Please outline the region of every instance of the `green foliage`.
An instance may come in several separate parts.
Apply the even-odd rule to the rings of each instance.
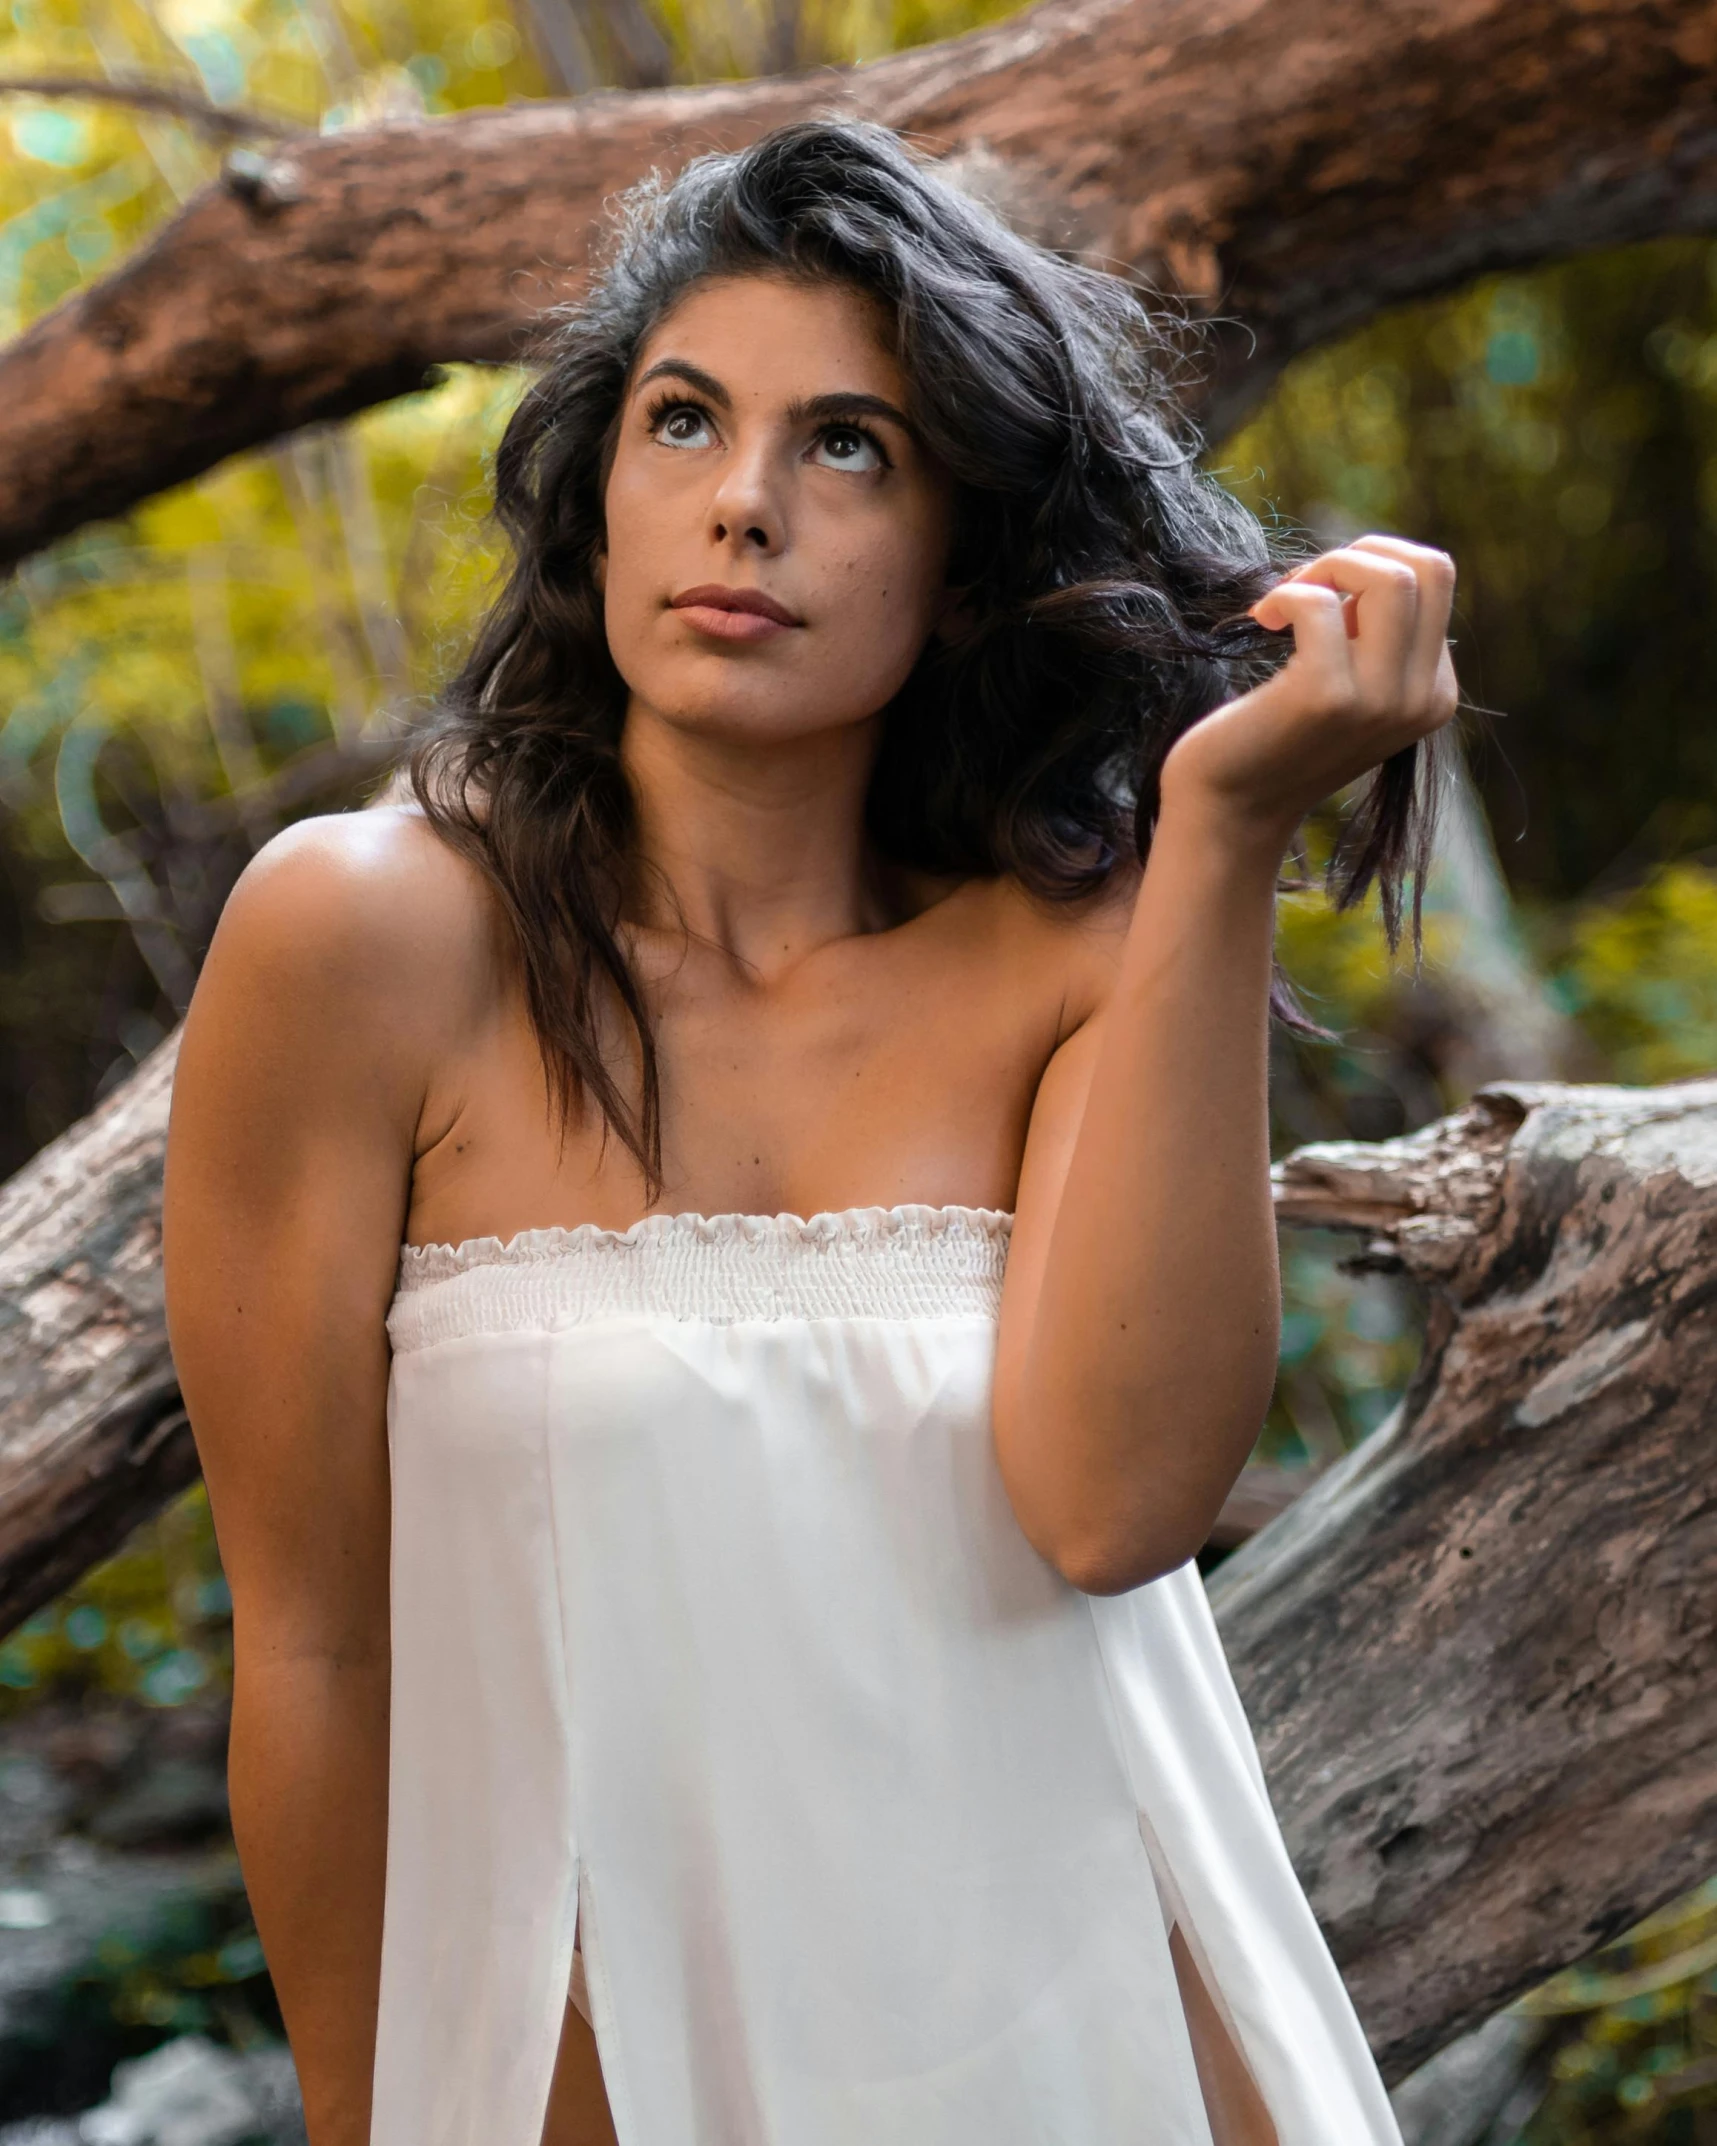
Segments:
[[[1239,491],[1328,542],[1380,527],[1445,546],[1460,566],[1456,653],[1469,694],[1498,715],[1479,727],[1478,769],[1507,870],[1516,884],[1557,899],[1580,893],[1602,872],[1677,858],[1717,840],[1717,736],[1710,699],[1717,635],[1717,247],[1679,239],[1477,283],[1454,297],[1403,309],[1289,367],[1265,407],[1214,458]]]
[[[118,0],[97,10],[77,0],[14,0],[0,46],[7,74],[139,74],[180,84],[218,104],[246,104],[311,128],[490,104],[542,91],[543,78],[509,15],[483,0],[390,0],[376,7],[348,7],[329,0]],[[0,168],[0,332],[10,333],[116,260],[218,169],[218,150],[175,120],[104,105],[7,99],[5,121],[13,154]]]
[[[1518,2010],[1556,2023],[1549,2092],[1522,2135],[1521,2146],[1613,2146],[1650,2140],[1698,2146],[1710,2133],[1696,2128],[1695,2113],[1717,2111],[1717,1880],[1712,1880],[1521,2001]]]
[[[235,1869],[227,1882],[178,1893],[157,1904],[150,1914],[110,1929],[62,1990],[50,2031],[75,2037],[120,2033],[130,2045],[115,2054],[135,2053],[177,2033],[208,2033],[242,2048],[280,2035],[280,2021],[260,1943]]]
[[[171,1708],[193,1698],[231,1689],[231,1597],[220,1567],[206,1493],[199,1483],[132,1535],[121,1553],[95,1568],[54,1603],[33,1616],[0,1643],[0,1722],[42,1699],[95,1691],[134,1699],[151,1708]]]
[[[1425,902],[1422,956],[1406,945],[1390,953],[1375,898],[1350,911],[1336,911],[1319,890],[1285,897],[1278,907],[1277,959],[1307,1019],[1326,1032],[1325,1038],[1277,1036],[1272,1088],[1277,1153],[1315,1138],[1392,1137],[1465,1102],[1466,1089],[1437,1048],[1441,1024],[1453,1016],[1436,998],[1439,987],[1459,971],[1479,926],[1441,899],[1434,882]]]
[[[387,405],[341,431],[300,435],[271,454],[237,461],[31,563],[0,610],[0,790],[22,815],[21,837],[49,856],[62,844],[79,853],[98,844],[102,830],[81,783],[69,793],[57,767],[67,735],[126,736],[147,762],[158,793],[196,799],[240,786],[321,741],[360,733],[378,705],[393,719],[421,704],[479,601],[495,560],[484,524],[484,460],[518,388],[515,375],[463,368],[437,387]],[[243,711],[239,743],[222,734],[223,701]]]
[[[301,434],[269,454],[236,461],[30,563],[0,600],[0,817],[9,822],[0,855],[13,898],[0,929],[0,1167],[15,1167],[149,1050],[181,1011],[226,891],[252,849],[299,810],[337,807],[428,701],[455,655],[494,573],[497,554],[486,521],[485,461],[519,387],[515,374],[467,368],[338,430]]]
[[[524,0],[516,10],[497,0],[106,0],[15,0],[0,24],[0,56],[6,75],[150,76],[210,100],[326,132],[384,118],[431,117],[553,93],[560,78],[544,60],[535,12]],[[217,171],[221,151],[176,119],[108,104],[7,98],[0,119],[10,154],[0,161],[0,335],[8,335],[108,268]],[[973,28],[1011,13],[1019,0],[810,0],[788,10],[761,0],[654,0],[650,10],[678,80],[751,75],[783,40],[799,63],[843,64]]]
[[[1416,1292],[1390,1276],[1351,1277],[1341,1264],[1353,1254],[1351,1239],[1297,1231],[1284,1240],[1282,1251],[1283,1310],[1277,1390],[1259,1449],[1259,1458],[1286,1465],[1327,1466],[1379,1426],[1404,1390],[1420,1355],[1422,1315]]]
[[[1653,870],[1638,884],[1608,897],[1582,903],[1542,925],[1555,961],[1550,986],[1591,1038],[1612,1078],[1643,1083],[1708,1075],[1717,1069],[1717,870],[1686,862]]]

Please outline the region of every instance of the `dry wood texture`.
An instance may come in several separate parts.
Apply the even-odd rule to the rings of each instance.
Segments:
[[[1421,1370],[1398,1415],[1213,1575],[1211,1594],[1291,1848],[1387,2072],[1398,2077],[1455,2032],[1717,1868],[1717,1322],[1717,1080],[1655,1090],[1502,1085],[1457,1117],[1405,1141],[1304,1149],[1277,1173],[1281,1218],[1363,1230],[1371,1257],[1419,1277],[1431,1293],[1430,1337]]]
[[[1047,0],[996,29],[859,68],[695,89],[610,94],[293,142],[271,160],[248,151],[134,258],[0,352],[0,564],[286,431],[416,388],[437,361],[506,359],[526,351],[537,311],[577,289],[603,199],[645,172],[813,112],[863,113],[912,131],[1036,234],[1132,267],[1245,324],[1218,341],[1207,409],[1219,430],[1285,358],[1399,300],[1429,294],[1480,272],[1631,238],[1717,227],[1717,0],[1291,0]]]
[[[1717,1380],[1717,1081],[1653,1091],[1512,1086],[1487,1091],[1470,1110],[1405,1141],[1304,1149],[1278,1172],[1282,1220],[1359,1230],[1369,1258],[1405,1268],[1432,1292],[1431,1338],[1419,1377],[1397,1417],[1216,1571],[1211,1593],[1293,1854],[1390,2078],[1717,1864],[1717,1484],[1710,1434]],[[160,1316],[158,1198],[173,1041],[98,1111],[37,1158],[0,1195],[0,1629],[47,1598],[194,1473]],[[1238,1534],[1264,1517],[1246,1482],[1226,1522]]]
[[[176,1034],[93,1113],[48,1146],[0,1190],[0,1632],[68,1585],[197,1473],[197,1460],[180,1400],[165,1332],[160,1271],[160,1192]]]

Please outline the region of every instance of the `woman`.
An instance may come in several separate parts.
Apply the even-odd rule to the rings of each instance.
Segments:
[[[230,899],[188,1021],[174,1102],[166,1217],[170,1324],[235,1599],[234,1824],[319,2146],[1026,2146],[1365,2146],[1397,2136],[1361,2031],[1284,1854],[1192,1560],[1252,1444],[1271,1389],[1278,1317],[1264,1095],[1274,888],[1303,814],[1381,764],[1337,866],[1345,898],[1381,875],[1391,905],[1416,843],[1415,751],[1454,711],[1444,557],[1372,537],[1281,574],[1251,518],[1197,472],[1165,398],[1166,351],[1131,293],[1020,242],[876,128],[800,125],[628,197],[605,271],[510,425],[496,476],[516,563],[398,803],[298,826],[267,846]]]

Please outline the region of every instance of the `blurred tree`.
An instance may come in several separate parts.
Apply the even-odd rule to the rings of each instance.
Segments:
[[[1554,1978],[1515,2008],[1552,2026],[1541,2102],[1523,2125],[1520,2146],[1641,2146],[1705,2146],[1717,2128],[1717,1879],[1636,1926],[1625,1938]]]
[[[0,810],[8,829],[0,920],[0,1168],[14,1168],[141,1057],[180,1013],[227,890],[250,853],[289,816],[351,802],[424,704],[494,562],[481,518],[481,457],[516,389],[509,375],[469,371],[338,432],[302,435],[33,562],[0,597]]]
[[[1717,599],[1717,251],[1706,241],[1673,241],[1579,259],[1528,275],[1488,279],[1449,300],[1404,310],[1290,367],[1265,409],[1214,458],[1245,496],[1271,503],[1327,543],[1372,527],[1398,530],[1449,549],[1462,570],[1456,645],[1468,692],[1495,712],[1473,736],[1473,761],[1509,879],[1532,894],[1561,900],[1717,844]]]

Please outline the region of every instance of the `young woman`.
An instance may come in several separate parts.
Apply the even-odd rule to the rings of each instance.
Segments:
[[[1392,900],[1416,840],[1415,753],[1454,711],[1446,558],[1372,537],[1281,574],[1257,525],[1198,471],[1166,398],[1164,349],[1129,291],[1022,243],[875,128],[792,127],[629,197],[605,272],[510,425],[496,473],[513,572],[396,804],[300,825],[268,846],[233,893],[189,1017],[174,1100],[166,1220],[170,1325],[235,1599],[232,1809],[319,2146],[1383,2146],[1397,2135],[1357,2020],[1287,1860],[1192,1559],[1253,1443],[1271,1388],[1279,1312],[1265,1135],[1274,889],[1300,819],[1378,765],[1339,869],[1346,894],[1380,874]]]

